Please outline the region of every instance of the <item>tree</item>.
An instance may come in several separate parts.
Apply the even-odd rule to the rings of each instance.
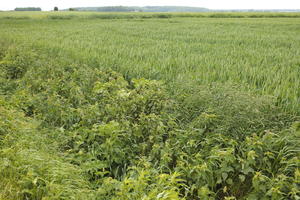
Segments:
[[[54,11],[58,11],[58,7],[54,7]]]

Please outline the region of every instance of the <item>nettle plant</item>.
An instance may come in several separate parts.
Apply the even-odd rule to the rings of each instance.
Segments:
[[[104,78],[95,82],[90,102],[82,111],[81,121],[73,126],[69,132],[72,138],[68,144],[68,152],[74,163],[81,166],[87,173],[91,182],[101,193],[124,199],[153,199],[165,196],[160,189],[159,181],[161,176],[170,177],[174,176],[178,177],[178,181],[166,191],[165,199],[179,198],[194,199],[275,199],[298,198],[299,150],[295,138],[299,138],[299,128],[293,128],[276,134],[268,131],[257,134],[249,134],[238,140],[236,136],[206,129],[217,116],[210,114],[203,113],[201,119],[209,118],[211,120],[203,120],[201,124],[192,122],[187,126],[180,126],[175,114],[180,106],[170,99],[160,82],[142,79],[127,81],[121,76],[113,72],[105,73]],[[133,170],[141,161],[146,159],[147,167],[138,167],[139,171]],[[149,188],[153,191],[157,191],[156,198],[149,192]],[[143,184],[149,186],[142,187]]]
[[[109,76],[100,81],[96,81],[92,93],[91,102],[82,109],[81,121],[73,126],[71,133],[74,139],[70,141],[71,147],[70,151],[77,154],[73,154],[80,163],[89,163],[86,167],[87,171],[92,174],[92,179],[96,179],[97,177],[107,173],[112,177],[119,178],[126,172],[126,168],[134,164],[139,157],[148,156],[152,150],[153,146],[162,145],[166,139],[168,130],[175,119],[170,116],[169,111],[173,102],[167,96],[161,83],[157,81],[151,81],[144,79],[135,79],[129,82],[125,80],[122,76],[113,72],[109,72]]]
[[[248,136],[242,141],[237,141],[227,136],[220,134],[208,133],[204,135],[199,130],[191,131],[184,135],[179,135],[174,138],[170,152],[174,152],[172,157],[176,157],[176,161],[175,170],[182,174],[181,178],[185,180],[185,184],[189,186],[187,196],[191,199],[203,198],[206,199],[222,199],[227,197],[239,199],[297,199],[299,196],[299,141],[300,134],[299,129],[292,128],[279,133],[265,132]],[[294,127],[298,126],[295,123]]]

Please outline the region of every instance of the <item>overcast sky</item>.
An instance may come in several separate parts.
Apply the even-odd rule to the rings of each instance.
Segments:
[[[116,6],[120,5],[125,6],[161,6],[165,5],[182,6],[186,6],[203,7],[213,9],[300,9],[300,0],[105,0],[107,1],[101,0],[0,0],[0,10],[11,10],[17,7],[40,7],[44,10],[51,10],[54,6],[58,6],[60,9],[74,7],[102,6]]]

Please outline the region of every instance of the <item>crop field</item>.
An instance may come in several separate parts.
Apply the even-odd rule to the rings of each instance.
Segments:
[[[80,199],[101,200],[178,200],[291,199],[300,199],[300,13],[103,13],[81,12],[0,12],[0,200]]]

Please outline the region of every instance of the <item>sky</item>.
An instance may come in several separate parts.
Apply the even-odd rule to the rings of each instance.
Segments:
[[[213,9],[300,9],[300,0],[110,0],[106,1],[102,0],[0,0],[0,10],[12,10],[17,7],[40,7],[44,10],[52,10],[55,5],[60,9],[68,8],[73,7],[85,7],[108,6],[165,6],[182,6],[203,7]]]

